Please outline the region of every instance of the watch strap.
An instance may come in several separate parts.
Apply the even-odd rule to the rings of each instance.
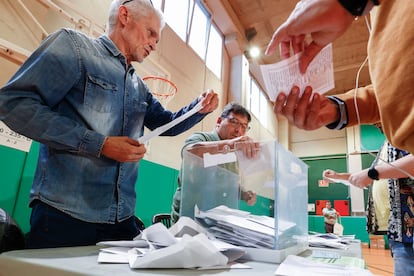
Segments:
[[[338,0],[341,5],[350,13],[354,16],[361,16],[363,13],[368,2],[368,0]]]
[[[326,97],[337,105],[339,113],[339,119],[336,121],[330,124],[326,125],[326,127],[330,129],[339,130],[345,128],[348,124],[348,114],[346,105],[344,101],[334,96],[328,96]]]
[[[359,16],[363,15],[367,13],[371,10],[372,6],[380,4],[379,0],[338,0],[338,1],[348,12],[354,16]]]
[[[379,174],[377,170],[376,171],[375,167],[370,167],[367,173],[369,178],[373,179],[374,180],[379,180]]]

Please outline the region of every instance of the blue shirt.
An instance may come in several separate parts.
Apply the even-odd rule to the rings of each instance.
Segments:
[[[0,91],[0,119],[12,129],[41,143],[38,163],[30,195],[30,201],[38,199],[76,218],[93,223],[113,223],[127,219],[135,214],[135,185],[137,178],[139,163],[132,162],[120,163],[100,155],[106,136],[127,136],[135,140],[143,135],[144,126],[152,130],[184,114],[197,104],[197,100],[175,113],[165,110],[157,100],[153,97],[145,83],[135,73],[134,67],[126,64],[126,60],[113,42],[105,35],[95,39],[73,30],[62,29],[46,38],[40,46],[19,69],[11,79]],[[171,136],[179,134],[187,130],[204,118],[205,114],[197,113],[163,134]]]

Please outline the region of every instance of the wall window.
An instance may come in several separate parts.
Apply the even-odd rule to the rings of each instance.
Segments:
[[[260,87],[254,79],[249,75],[247,82],[248,82],[247,87],[246,95],[247,101],[246,103],[249,108],[251,112],[260,122],[264,127],[269,127],[268,115],[269,117],[268,110],[269,112],[268,104],[268,100],[266,95],[264,91]]]
[[[189,40],[189,46],[193,48],[198,55],[204,60],[206,52],[207,39],[208,37],[210,26],[208,23],[208,18],[205,12],[199,4],[194,7],[194,12],[190,29]]]
[[[218,77],[221,78],[222,69],[223,47],[223,37],[221,33],[219,32],[215,26],[211,26],[210,31],[209,39],[208,42],[206,62],[207,67]]]
[[[211,21],[211,16],[200,0],[152,0],[154,6],[162,10],[164,14],[165,21],[174,32],[196,52],[203,61],[205,61],[207,67],[219,78],[221,78],[222,70],[223,46],[223,36],[219,30],[214,26],[214,22]]]
[[[168,1],[164,1],[164,17],[166,22],[183,41],[186,41],[187,37],[189,22],[190,15],[192,11],[193,0],[170,0]]]
[[[250,79],[250,83],[248,87],[250,87],[250,111],[254,114],[256,118],[260,118],[260,91],[259,87],[256,83],[251,77]]]

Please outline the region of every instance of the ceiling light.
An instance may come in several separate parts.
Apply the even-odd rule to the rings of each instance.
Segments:
[[[251,47],[249,51],[249,54],[251,58],[255,58],[259,56],[260,56],[260,49],[257,47]]]

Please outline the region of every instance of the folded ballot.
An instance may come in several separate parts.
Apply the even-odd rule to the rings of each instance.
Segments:
[[[144,230],[134,241],[130,241],[129,244],[134,246],[128,247],[128,241],[119,241],[118,247],[116,241],[98,243],[98,245],[105,246],[100,251],[98,258],[98,262],[103,263],[128,263],[131,268],[185,268],[206,269],[229,268],[249,268],[248,266],[240,264],[235,265],[234,261],[238,259],[244,255],[244,250],[227,243],[220,241],[209,239],[206,231],[191,219],[183,216],[178,222],[168,229],[161,223],[154,224]]]

